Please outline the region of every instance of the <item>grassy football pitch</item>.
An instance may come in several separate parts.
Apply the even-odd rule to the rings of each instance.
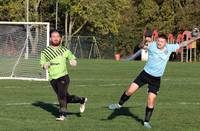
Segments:
[[[25,81],[7,80],[0,80],[0,131],[143,131],[148,130],[143,127],[141,123],[144,117],[144,112],[146,104],[146,100],[147,86],[142,87],[134,96],[132,96],[122,109],[114,111],[108,110],[107,106],[112,103],[116,103],[121,95],[131,82],[143,68],[145,62],[120,62],[108,60],[79,60],[79,63],[77,67],[70,67],[69,69],[71,80],[69,91],[73,94],[88,97],[88,102],[86,106],[86,110],[83,114],[79,114],[79,104],[68,104],[68,117],[66,121],[58,122],[54,120],[58,113],[57,99],[53,91],[48,82]],[[164,76],[162,79],[161,86],[156,105],[151,121],[153,128],[149,130],[156,131],[199,131],[200,127],[200,75],[200,63],[175,63],[169,62]]]

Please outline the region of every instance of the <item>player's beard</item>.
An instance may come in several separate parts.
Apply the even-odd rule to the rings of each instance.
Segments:
[[[51,42],[52,46],[55,46],[56,47],[60,45],[60,41],[55,41],[53,42],[54,41]]]

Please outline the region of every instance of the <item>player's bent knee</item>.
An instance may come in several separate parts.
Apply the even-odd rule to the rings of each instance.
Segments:
[[[135,83],[132,83],[126,92],[126,95],[130,96],[136,91],[138,91],[136,90],[140,87]]]
[[[127,89],[126,94],[128,96],[130,96],[134,93],[132,91],[128,90]]]
[[[147,105],[149,108],[154,108],[155,102],[155,100],[148,100]]]
[[[150,104],[146,105],[149,107],[147,108],[154,108],[154,105],[149,105]]]
[[[148,99],[147,104],[149,108],[153,108],[155,104],[156,98],[156,94],[155,94],[151,92],[149,92],[148,97]]]

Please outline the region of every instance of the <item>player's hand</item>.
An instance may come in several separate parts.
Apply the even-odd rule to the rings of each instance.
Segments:
[[[148,42],[147,41],[143,41],[139,44],[139,48],[147,49],[148,45]]]
[[[147,50],[148,46],[148,45],[145,44],[143,47],[144,50]]]
[[[45,63],[43,66],[44,69],[48,69],[50,65],[50,63]]]
[[[69,61],[69,62],[71,66],[76,66],[77,65],[77,61],[74,59],[72,60]]]

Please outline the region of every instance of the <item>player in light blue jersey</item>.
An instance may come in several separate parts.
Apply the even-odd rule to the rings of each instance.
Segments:
[[[135,94],[136,91],[142,86],[146,84],[148,84],[148,92],[147,103],[145,112],[144,125],[147,128],[151,128],[151,126],[149,122],[153,112],[156,99],[160,86],[161,78],[163,75],[168,61],[171,53],[183,46],[185,46],[191,41],[186,41],[179,45],[180,44],[167,44],[167,39],[166,35],[162,34],[160,34],[157,40],[147,45],[144,43],[141,47],[148,50],[148,60],[144,68],[132,83],[129,87],[122,95],[120,99],[118,104],[113,104],[109,105],[109,109],[113,109],[112,110],[121,108],[124,103],[129,99],[131,95]]]
[[[177,44],[166,44],[164,39],[159,38],[157,42],[153,42],[147,47],[146,47],[148,51],[148,60],[144,68],[145,71],[149,74],[155,77],[161,77],[163,74],[168,61],[171,53],[179,49],[179,45]]]

